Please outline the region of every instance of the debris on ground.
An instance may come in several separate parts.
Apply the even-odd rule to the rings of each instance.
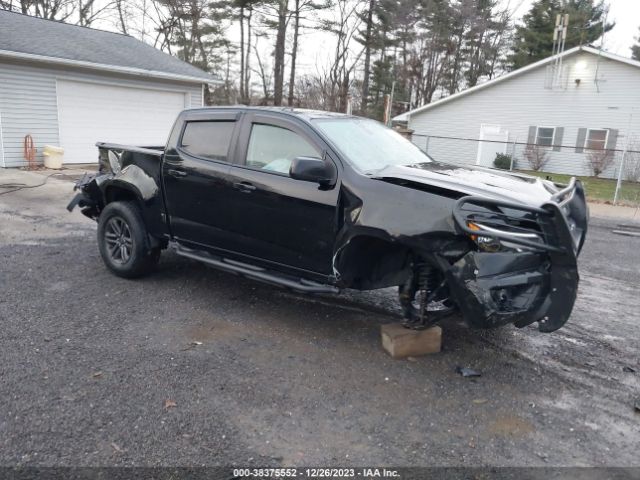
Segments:
[[[464,377],[480,377],[481,373],[478,371],[467,367],[463,367],[457,366],[455,370],[457,374],[458,373]]]
[[[635,409],[636,412],[640,413],[640,398],[637,398],[634,405]]]
[[[166,399],[164,403],[164,408],[167,409],[177,407],[177,406],[176,402],[170,399]]]
[[[618,235],[628,236],[633,237],[640,237],[640,231],[628,230],[612,230],[612,233]]]
[[[98,372],[94,372],[92,375],[93,378],[98,378],[102,376],[103,372],[101,371],[96,371]]]
[[[628,366],[624,366],[622,370],[627,373],[634,373],[637,371],[633,368]]]
[[[203,343],[199,341],[191,341],[188,346],[182,349],[182,351],[187,351],[193,349],[198,346],[202,345]]]
[[[112,448],[119,453],[123,453],[124,451],[123,449],[114,442],[112,442],[111,445]]]
[[[488,400],[484,398],[480,398],[478,399],[474,399],[473,402],[475,404],[483,404],[487,402],[488,402]]]

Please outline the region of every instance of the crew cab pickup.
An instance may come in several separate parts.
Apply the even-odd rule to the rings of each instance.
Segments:
[[[98,221],[98,246],[105,265],[118,276],[132,278],[151,272],[163,249],[170,247],[181,255],[233,273],[305,293],[337,293],[342,289],[377,289],[397,286],[406,327],[423,329],[458,311],[471,327],[490,328],[512,323],[519,328],[537,322],[539,330],[550,333],[566,323],[576,299],[578,283],[577,258],[585,239],[588,213],[582,184],[574,178],[566,185],[506,171],[437,163],[408,140],[374,120],[332,113],[283,108],[218,107],[186,110],[179,115],[164,148],[99,143],[99,170],[78,182],[76,195],[67,208],[79,205],[83,214]]]

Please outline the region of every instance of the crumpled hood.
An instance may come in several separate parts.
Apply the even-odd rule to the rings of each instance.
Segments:
[[[539,206],[550,201],[551,196],[559,190],[552,182],[531,176],[479,167],[467,166],[459,166],[437,162],[430,162],[407,166],[389,166],[375,172],[371,177],[380,180],[389,180],[398,179],[421,184],[430,185],[468,195],[479,195],[495,199],[507,200],[526,204],[532,206]]]

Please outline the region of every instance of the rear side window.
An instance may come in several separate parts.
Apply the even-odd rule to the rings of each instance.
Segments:
[[[187,153],[196,156],[214,160],[228,162],[228,152],[235,123],[234,121],[198,121],[196,122],[188,122],[185,128],[180,145]]]

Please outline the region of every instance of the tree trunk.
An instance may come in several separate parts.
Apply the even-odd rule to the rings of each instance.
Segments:
[[[373,13],[375,6],[375,0],[370,0],[367,15],[365,39],[365,50],[364,67],[362,89],[361,110],[364,115],[366,115],[368,106],[369,84],[370,71],[371,53],[371,42],[373,17]]]
[[[300,0],[295,0],[295,19],[294,30],[293,43],[291,57],[290,77],[289,81],[288,104],[289,106],[293,106],[294,98],[295,78],[296,72],[296,63],[298,44],[299,29],[300,15]]]
[[[288,0],[279,0],[278,15],[278,22],[274,58],[274,106],[282,106],[283,96],[284,72],[286,34],[288,6]]]
[[[244,81],[244,90],[246,98],[246,103],[247,105],[251,103],[250,75],[250,58],[251,36],[252,28],[251,23],[253,11],[253,8],[251,3],[248,4],[247,29],[247,41],[246,45],[245,66],[244,72],[245,72],[244,78],[241,78],[241,82]]]
[[[244,34],[244,5],[241,4],[240,9],[239,19],[240,27],[240,52],[241,56],[240,63],[240,76],[239,95],[242,103],[244,104],[246,99],[244,87],[245,70],[245,57]]]
[[[116,4],[118,12],[120,23],[121,31],[124,35],[128,35],[122,3],[125,0],[117,0]],[[144,13],[146,16],[146,11]]]

